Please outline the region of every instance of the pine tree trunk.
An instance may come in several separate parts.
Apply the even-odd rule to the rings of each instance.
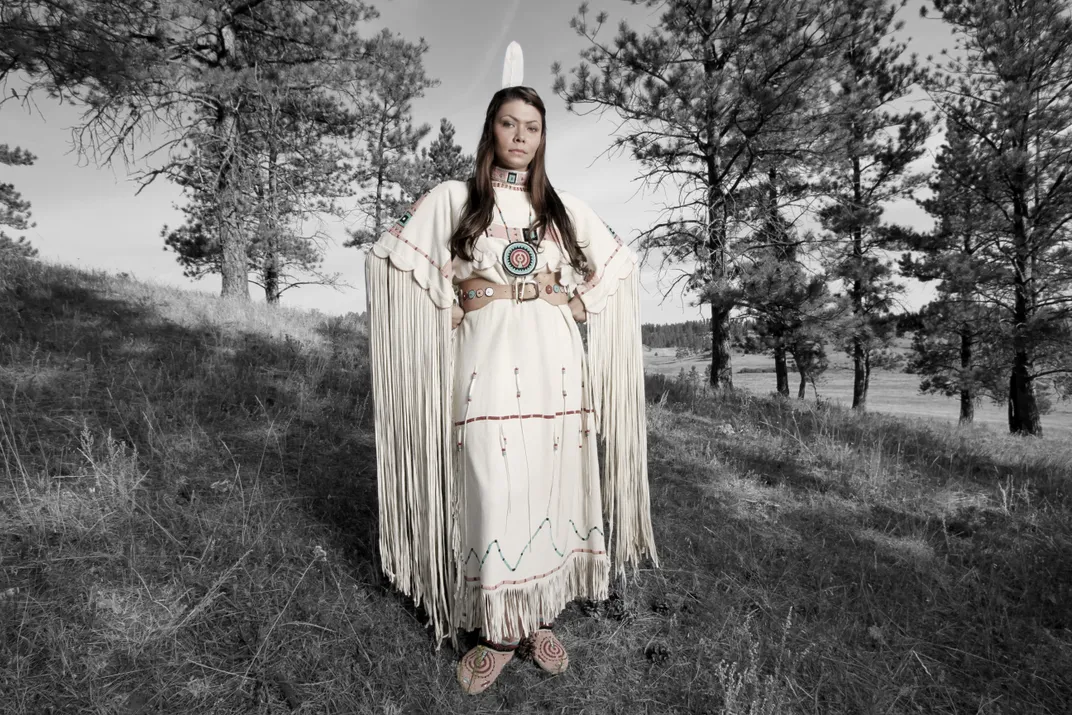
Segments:
[[[729,347],[730,343],[729,316],[729,310],[718,310],[713,305],[712,312],[712,357],[710,382],[713,387],[733,388],[731,357]]]
[[[704,97],[704,131],[708,144],[705,150],[705,165],[707,185],[706,205],[707,233],[706,239],[712,280],[719,281],[721,289],[725,289],[724,281],[726,277],[728,228],[726,198],[719,168],[719,149],[723,145],[717,129],[717,106],[709,91]],[[712,298],[712,360],[710,374],[710,384],[716,388],[733,388],[730,348],[729,318],[733,307],[725,294]],[[704,73],[709,78],[713,78],[719,70],[719,61],[714,43],[704,46]],[[713,5],[708,3],[700,8],[702,18],[700,23],[705,31],[714,31]]]
[[[768,240],[777,246],[777,258],[780,262],[788,264],[795,260],[795,244],[787,239],[778,222],[778,172],[775,166],[768,168],[767,223]],[[774,356],[776,377],[776,389],[778,394],[788,398],[790,394],[785,333],[787,329],[784,318],[780,316],[769,323],[775,336]]]
[[[866,410],[868,393],[868,364],[867,354],[862,341],[858,336],[853,338],[853,361],[854,369],[852,409],[862,412]]]
[[[1031,293],[1034,279],[1032,261],[1024,210],[1025,202],[1018,197],[1013,203],[1014,209],[1013,230],[1016,250],[1013,259],[1014,310],[1013,315],[1013,359],[1008,400],[1009,410],[1009,427],[1011,433],[1042,436],[1042,430],[1032,374],[1033,358],[1027,330],[1034,311]]]
[[[783,338],[779,337],[774,349],[774,356],[776,376],[777,393],[787,398],[790,394],[789,380],[787,362],[787,353]]]
[[[268,240],[272,243],[266,252],[263,275],[264,286],[266,302],[270,304],[278,304],[281,294],[279,262],[279,258],[274,237]]]
[[[962,388],[960,392],[960,407],[959,424],[972,424],[974,419],[974,400],[970,389]]]
[[[1009,410],[1010,431],[1019,434],[1042,436],[1042,430],[1040,417],[1029,367],[1023,361],[1024,355],[1019,353],[1014,356],[1013,367],[1010,379]]]
[[[222,296],[248,300],[248,261],[245,243],[237,224],[237,195],[234,152],[236,119],[233,112],[221,102],[217,114],[216,129],[218,138],[224,146],[224,156],[217,180],[217,218],[221,256]]]
[[[1041,421],[1034,388],[1034,383],[1031,373],[1031,363],[1028,351],[1022,346],[1016,346],[1010,379],[1009,402],[1009,425],[1011,433],[1042,436]]]
[[[712,314],[711,320],[712,334],[712,359],[710,375],[710,384],[716,388],[733,388],[732,365],[730,349],[730,333],[729,318],[733,307],[725,295],[719,295],[712,298],[711,304]],[[720,281],[724,278],[726,263],[726,222],[721,198],[716,187],[712,187],[709,191],[708,213],[709,217],[708,244],[712,277]]]
[[[281,294],[280,280],[281,276],[280,240],[279,229],[280,223],[278,193],[278,182],[276,168],[278,160],[278,151],[273,144],[269,150],[267,170],[266,232],[266,245],[263,270],[263,277],[266,302],[273,305],[278,304]]]
[[[853,281],[851,293],[852,311],[856,321],[855,332],[852,340],[854,375],[852,408],[861,412],[866,410],[869,376],[868,354],[861,333],[863,322],[866,318],[863,303],[864,285],[860,274],[863,261],[863,240],[862,229],[854,228],[852,238],[852,260],[856,276]],[[853,181],[854,197],[858,206],[862,204],[862,170],[859,158],[853,158]]]
[[[864,412],[867,408],[867,352],[864,348],[863,343],[859,338],[852,338],[852,408],[859,412]]]
[[[960,407],[959,424],[972,424],[974,417],[974,397],[972,387],[963,381],[960,393]],[[972,364],[972,335],[970,329],[962,329],[961,334],[960,364],[962,377],[970,371]]]
[[[217,181],[217,216],[221,258],[222,296],[249,301],[247,248],[245,238],[238,226],[237,173],[236,158],[238,139],[238,127],[237,116],[225,97],[217,100],[215,126],[216,138],[219,143],[222,159]],[[221,28],[221,39],[225,66],[232,67],[235,63],[235,39],[233,30],[229,25]]]
[[[871,354],[869,351],[865,353],[865,373],[864,388],[865,396],[869,393],[870,379],[872,373]]]

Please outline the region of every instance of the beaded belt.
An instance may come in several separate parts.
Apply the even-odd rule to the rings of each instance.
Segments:
[[[497,299],[511,299],[522,303],[540,298],[554,305],[564,305],[570,300],[566,286],[558,284],[560,273],[541,272],[535,275],[527,282],[510,285],[496,283],[479,278],[472,278],[460,283],[458,293],[461,307],[467,312],[478,309]]]

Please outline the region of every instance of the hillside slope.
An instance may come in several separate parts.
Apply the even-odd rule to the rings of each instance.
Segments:
[[[434,646],[411,605],[385,585],[378,568],[375,473],[365,335],[354,321],[226,303],[211,297],[38,263],[0,263],[0,701],[4,713],[473,712],[657,713],[1062,712],[1072,694],[1072,543],[1067,500],[1072,449],[894,420],[739,395],[707,396],[696,386],[649,378],[652,497],[663,568],[638,572],[604,604],[573,604],[558,622],[573,663],[565,675],[549,679],[528,662],[513,663],[489,694],[467,699],[454,682],[455,653]]]

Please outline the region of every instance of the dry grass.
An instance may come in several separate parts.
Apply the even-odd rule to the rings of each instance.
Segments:
[[[710,560],[692,543],[680,556],[687,570],[718,573],[734,582],[728,593],[730,602],[751,598],[770,628],[792,609],[797,628],[790,641],[805,655],[793,677],[794,710],[813,712],[1064,712],[1072,697],[1072,540],[1068,503],[1072,447],[1066,443],[1004,437],[985,430],[938,428],[932,422],[903,420],[738,393],[715,395],[694,384],[652,375],[648,380],[649,395],[663,404],[651,407],[652,456],[659,489],[670,489],[695,511],[660,521],[662,544],[680,541],[703,523]],[[671,487],[663,479],[675,472],[681,476]]]
[[[575,604],[558,620],[573,663],[564,676],[548,678],[529,663],[514,663],[487,695],[467,699],[454,684],[454,652],[435,649],[412,607],[384,584],[378,569],[375,478],[364,328],[357,321],[224,303],[212,298],[44,264],[0,265],[0,710],[6,713],[468,712],[659,713],[1063,712],[1072,695],[1072,568],[1066,498],[1072,453],[1058,442],[1035,443],[741,395],[704,396],[695,386],[650,378],[653,508],[664,568],[639,572],[604,604]]]

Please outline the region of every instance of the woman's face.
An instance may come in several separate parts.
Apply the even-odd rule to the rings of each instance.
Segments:
[[[543,131],[541,116],[537,108],[521,100],[512,100],[504,104],[499,110],[494,121],[494,127],[496,162],[501,168],[522,171],[527,169],[541,143]]]

